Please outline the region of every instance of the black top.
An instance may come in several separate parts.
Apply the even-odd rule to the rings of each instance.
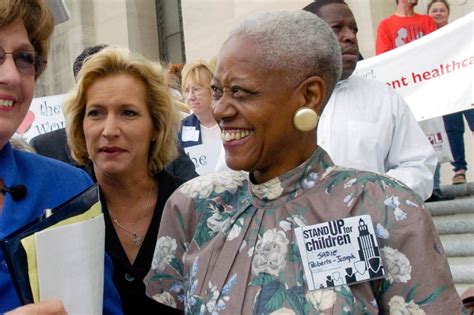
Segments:
[[[164,206],[169,196],[185,181],[171,175],[167,171],[163,171],[155,177],[159,183],[158,197],[157,202],[150,225],[144,239],[133,265],[131,265],[117,235],[115,230],[105,203],[101,196],[101,201],[104,215],[106,230],[105,249],[113,261],[114,271],[113,280],[122,300],[124,314],[182,314],[182,312],[159,303],[147,297],[145,293],[145,287],[143,280],[150,269],[156,243],[158,231]]]

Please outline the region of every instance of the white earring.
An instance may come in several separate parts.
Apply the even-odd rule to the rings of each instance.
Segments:
[[[314,110],[307,107],[302,107],[296,111],[293,118],[293,122],[294,126],[297,130],[305,132],[313,130],[316,126],[318,122],[319,118],[317,114]]]

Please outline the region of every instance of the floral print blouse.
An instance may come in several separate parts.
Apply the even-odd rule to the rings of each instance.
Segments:
[[[291,171],[260,185],[253,184],[246,173],[233,171],[210,174],[185,183],[168,200],[162,219],[151,269],[145,279],[147,295],[159,302],[184,310],[188,314],[378,314],[463,314],[461,302],[456,292],[445,254],[429,213],[420,198],[399,181],[373,173],[335,167],[325,151],[318,148],[306,162]],[[371,215],[384,263],[385,279],[313,291],[308,291],[293,228],[362,214]]]

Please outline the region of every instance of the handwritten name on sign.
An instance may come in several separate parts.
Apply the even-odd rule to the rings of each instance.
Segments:
[[[295,233],[309,290],[313,290],[341,285],[361,282],[379,278],[384,276],[384,270],[370,215],[361,215],[322,223],[314,225],[296,228]]]

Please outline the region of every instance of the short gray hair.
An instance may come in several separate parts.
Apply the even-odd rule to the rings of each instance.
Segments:
[[[300,10],[296,11],[271,11],[256,14],[242,20],[231,32],[227,41],[239,36],[248,36],[254,39],[259,45],[257,52],[262,59],[262,66],[271,69],[287,70],[289,74],[288,83],[298,84],[306,78],[313,75],[319,76],[326,81],[329,96],[335,85],[339,81],[342,70],[340,47],[332,29],[320,18],[309,12]]]

